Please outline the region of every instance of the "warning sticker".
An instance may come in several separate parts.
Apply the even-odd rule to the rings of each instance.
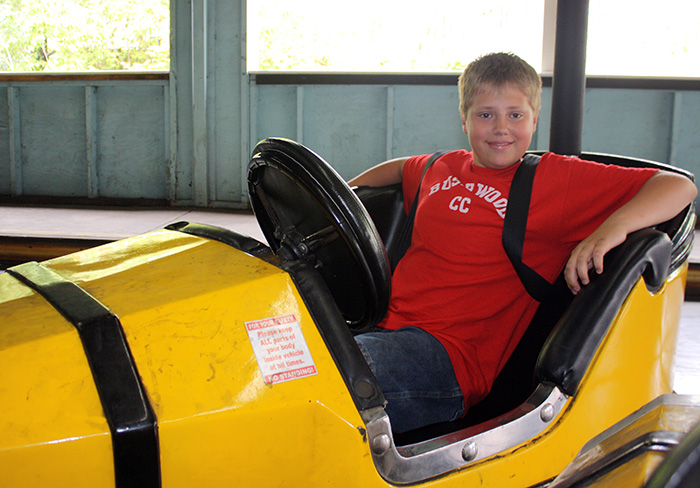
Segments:
[[[266,384],[273,384],[317,374],[316,368],[298,322],[293,314],[246,322],[245,325],[259,366]]]

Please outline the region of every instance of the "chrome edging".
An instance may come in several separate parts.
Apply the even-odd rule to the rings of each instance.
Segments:
[[[674,393],[669,393],[660,395],[623,419],[595,436],[585,443],[579,452],[579,455],[593,448],[608,438],[612,437],[623,430],[636,422],[643,417],[660,407],[664,406],[697,407],[700,403],[700,395],[681,395]]]
[[[659,396],[593,438],[584,445],[576,457],[556,478],[549,486],[560,488],[588,485],[626,464],[630,464],[631,460],[652,451],[664,457],[676,449],[687,435],[697,424],[700,417],[700,396],[672,394]]]
[[[540,385],[530,398],[524,404],[508,414],[485,423],[423,442],[406,446],[395,446],[389,419],[383,408],[377,407],[360,412],[367,428],[369,446],[376,467],[379,473],[387,482],[397,484],[409,484],[427,480],[470,465],[515,447],[542,434],[561,413],[569,398],[556,387]]]

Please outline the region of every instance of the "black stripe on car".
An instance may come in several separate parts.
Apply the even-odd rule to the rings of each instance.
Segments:
[[[54,271],[35,262],[30,262],[8,269],[7,272],[39,293],[78,330],[112,436],[115,478],[116,487],[161,487],[158,432],[155,415],[139,376],[118,317],[95,298],[79,286]]]

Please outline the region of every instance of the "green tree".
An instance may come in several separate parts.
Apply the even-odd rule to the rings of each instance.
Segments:
[[[169,69],[169,0],[0,0],[0,71],[68,71]]]

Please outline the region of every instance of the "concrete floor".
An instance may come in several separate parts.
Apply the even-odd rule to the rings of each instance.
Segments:
[[[674,373],[675,377],[674,386],[676,392],[684,394],[700,395],[700,302],[684,302],[682,313],[681,324],[676,352],[676,363]]]
[[[116,240],[163,228],[168,224],[182,220],[219,226],[240,232],[265,242],[264,238],[255,218],[251,213],[228,211],[195,211],[175,208],[161,209],[121,209],[99,208],[88,209],[0,206],[0,237],[14,237]],[[700,302],[686,302],[683,308],[675,371],[675,388],[678,393],[700,395]],[[691,262],[700,263],[700,236],[696,236],[696,250],[691,257]]]
[[[13,237],[42,237],[74,239],[98,239],[116,240],[163,228],[170,223],[185,221],[214,225],[238,231],[264,242],[264,238],[254,216],[250,212],[189,210],[173,208],[161,209],[139,208],[118,209],[104,208],[59,208],[0,206],[0,236]]]

